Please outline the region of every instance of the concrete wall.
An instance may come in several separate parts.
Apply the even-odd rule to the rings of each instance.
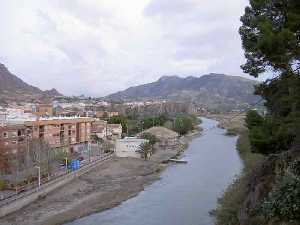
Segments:
[[[146,142],[148,140],[143,139],[133,138],[123,138],[125,139],[116,140],[116,149],[115,153],[117,157],[126,157],[141,158],[141,154],[138,152],[136,151],[140,150],[140,146],[141,144]]]
[[[108,160],[112,158],[113,156],[114,155],[110,155],[102,159],[96,161],[90,164],[85,166],[78,170],[62,176],[43,185],[42,185],[40,189],[36,189],[26,192],[27,193],[17,195],[14,199],[5,200],[2,202],[0,202],[0,218],[14,212],[35,201],[40,197],[44,196],[58,188],[68,183],[73,180],[73,179],[82,175],[88,172],[103,162]]]

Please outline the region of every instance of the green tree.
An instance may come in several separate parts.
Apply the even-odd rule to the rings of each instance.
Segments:
[[[270,69],[280,73],[287,72],[299,72],[300,46],[300,4],[299,0],[250,0],[250,6],[246,7],[245,13],[241,18],[242,25],[239,31],[242,39],[242,43],[245,50],[246,62],[242,67],[245,71],[251,75],[256,76]]]
[[[153,146],[153,145],[159,141],[156,137],[156,136],[150,133],[144,132],[146,133],[141,134],[140,137],[149,141],[149,144]]]
[[[300,139],[300,78],[299,74],[300,70],[300,0],[250,0],[250,6],[246,7],[245,14],[241,17],[242,25],[240,28],[240,33],[247,61],[242,67],[244,71],[255,77],[265,72],[273,72],[276,78],[270,79],[264,82],[256,88],[256,94],[260,95],[264,98],[266,106],[268,110],[268,114],[265,118],[261,118],[252,113],[251,124],[248,120],[248,127],[250,131],[250,140],[253,150],[266,154],[289,150],[295,141]]]
[[[155,126],[163,126],[164,124],[167,120],[167,119],[166,115],[162,115],[164,114],[161,115],[152,117],[147,117],[143,119],[143,129],[147,129],[152,127]]]
[[[174,125],[174,130],[180,134],[183,135],[187,133],[193,129],[193,121],[189,116],[183,115],[181,115],[176,117]]]
[[[246,124],[246,126],[250,129],[254,127],[261,126],[263,122],[263,118],[257,111],[253,110],[249,110],[247,113],[246,120],[245,118]]]

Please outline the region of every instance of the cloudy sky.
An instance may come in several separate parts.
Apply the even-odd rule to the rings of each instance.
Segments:
[[[56,88],[61,92],[68,95],[77,95],[82,94],[96,96],[102,96],[131,86],[154,81],[163,75],[198,76],[212,72],[249,77],[243,74],[240,67],[244,60],[238,29],[240,25],[239,18],[243,13],[244,8],[247,4],[248,0],[115,0],[28,0],[24,1],[14,0],[1,0],[0,15],[0,61],[6,65],[10,71],[17,75],[25,81],[42,89]]]

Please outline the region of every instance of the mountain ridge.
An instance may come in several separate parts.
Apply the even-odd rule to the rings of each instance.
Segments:
[[[1,101],[0,103],[18,102],[27,101],[29,99],[33,101],[48,100],[51,98],[58,96],[63,96],[63,95],[53,88],[54,89],[44,91],[34,86],[28,84],[18,77],[10,72],[6,66],[4,64],[0,63],[0,97]]]
[[[138,100],[161,99],[176,101],[188,101],[196,103],[197,105],[201,105],[211,109],[223,108],[232,109],[239,109],[253,104],[259,100],[259,97],[254,95],[254,86],[259,82],[238,76],[232,76],[221,74],[211,73],[199,77],[191,76],[185,77],[183,78],[176,75],[170,76],[163,76],[157,80],[157,81],[127,88],[123,91],[116,92],[105,97],[108,100],[129,101]]]

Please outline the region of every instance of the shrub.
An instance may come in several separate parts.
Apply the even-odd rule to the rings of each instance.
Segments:
[[[4,190],[6,187],[6,182],[4,180],[0,180],[0,191]]]
[[[292,163],[285,175],[281,176],[279,180],[272,190],[267,198],[263,202],[259,210],[260,214],[262,214],[265,218],[269,220],[274,219],[278,219],[289,222],[292,221],[296,221],[300,222],[300,179],[299,175],[293,173],[298,171],[300,162],[296,160],[296,163]]]
[[[141,135],[140,137],[144,139],[148,140],[150,145],[154,145],[155,143],[159,141],[156,136],[150,133],[144,132],[146,133],[141,134]]]

